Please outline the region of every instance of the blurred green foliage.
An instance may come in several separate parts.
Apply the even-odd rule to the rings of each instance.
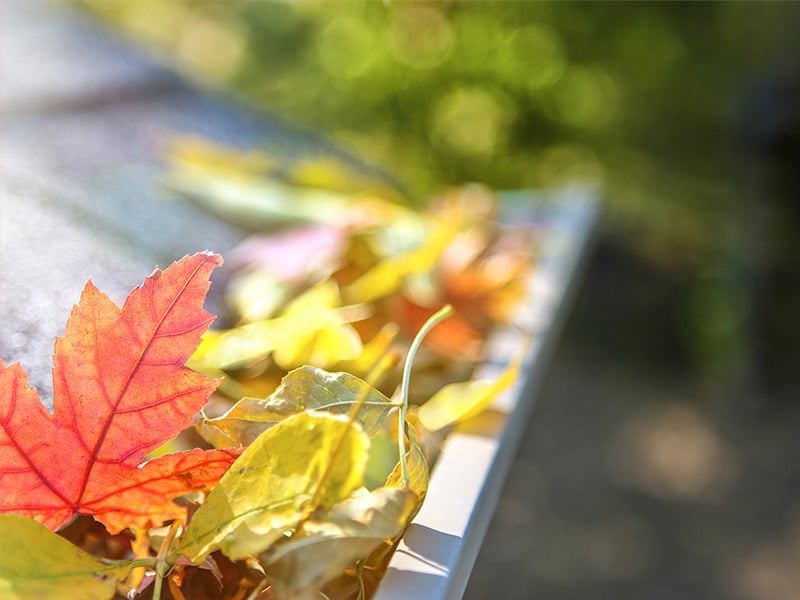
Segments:
[[[641,190],[658,191],[659,185],[642,186],[642,181],[675,176],[686,180],[707,175],[709,152],[728,123],[743,78],[779,57],[794,32],[790,17],[800,14],[795,8],[734,4],[598,4],[530,2],[202,2],[116,1],[94,0],[89,5],[133,35],[168,52],[178,66],[195,78],[237,89],[254,104],[292,116],[335,137],[367,159],[391,171],[414,193],[426,194],[446,185],[476,180],[496,188],[546,187],[574,180],[616,186],[624,193],[608,194],[621,203],[630,202],[639,207],[624,211],[646,221],[677,219],[670,227],[696,244],[704,232],[671,210],[684,208],[680,183],[671,186],[669,202],[641,199]],[[709,191],[699,182],[690,182],[699,192],[701,204]]]
[[[732,145],[742,93],[752,79],[797,55],[800,7],[788,3],[599,3],[406,1],[184,2],[90,0],[91,7],[130,34],[167,52],[177,66],[197,80],[236,89],[253,103],[319,129],[391,173],[417,198],[446,185],[476,180],[495,188],[551,187],[576,180],[599,187],[608,201],[605,225],[634,252],[666,270],[689,270],[696,275],[675,318],[682,320],[689,343],[700,355],[737,347],[731,337],[747,309],[729,259],[738,241],[750,234],[738,217],[739,155]]]

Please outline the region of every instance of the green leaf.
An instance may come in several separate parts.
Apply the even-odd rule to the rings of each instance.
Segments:
[[[275,545],[262,557],[271,581],[281,598],[320,597],[315,594],[324,584],[336,578],[359,560],[365,559],[380,545],[391,545],[392,541],[404,532],[412,516],[416,511],[420,500],[410,489],[382,487],[370,492],[363,491],[334,506],[327,515],[307,521],[291,539]]]
[[[452,424],[475,416],[487,408],[495,398],[515,381],[519,373],[521,361],[516,361],[505,370],[496,381],[482,380],[452,383],[443,387],[419,408],[418,416],[422,424],[430,431],[436,431]]]
[[[357,377],[346,373],[331,373],[315,367],[303,366],[288,373],[274,393],[265,399],[243,398],[238,402],[223,416],[211,419],[203,419],[197,424],[198,431],[212,443],[223,443],[225,448],[234,445],[249,445],[264,431],[290,416],[308,410],[321,410],[346,416],[366,391],[367,396],[355,419],[369,436],[374,435],[389,412],[395,405],[385,396]]]
[[[398,465],[398,444],[395,431],[391,431],[385,426],[370,438],[370,449],[365,474],[365,486],[369,491],[386,485],[387,479]]]
[[[0,598],[7,600],[34,600],[42,598],[58,598],[62,600],[106,600],[113,597],[115,590],[115,582],[127,576],[131,566],[125,564],[105,562],[85,552],[30,518],[9,514],[0,515]]]
[[[176,552],[197,563],[218,548],[233,561],[260,553],[295,528],[316,508],[326,509],[346,498],[355,490],[363,486],[364,473],[370,440],[360,427],[350,424],[345,416],[317,413],[301,413],[290,417],[265,432],[255,440],[231,467],[194,515]]]

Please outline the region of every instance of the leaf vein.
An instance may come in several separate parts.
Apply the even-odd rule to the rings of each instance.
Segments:
[[[204,265],[206,260],[202,260],[194,268],[191,274],[183,283],[179,290],[172,299],[168,307],[159,316],[155,311],[155,303],[153,297],[155,285],[152,279],[146,280],[144,286],[149,282],[149,293],[151,297],[150,303],[156,324],[147,339],[143,342],[143,346],[138,358],[125,379],[125,382],[117,397],[116,402],[112,402],[113,410],[108,415],[101,429],[100,434],[91,453],[90,459],[87,463],[87,468],[82,478],[82,484],[76,505],[81,505],[93,467],[107,436],[112,424],[114,415],[119,405],[123,400],[140,366],[141,360],[147,350],[152,344],[154,337],[165,320],[185,292],[190,283]]]

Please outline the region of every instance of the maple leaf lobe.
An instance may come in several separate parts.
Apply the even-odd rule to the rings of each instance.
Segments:
[[[221,257],[207,252],[185,257],[164,270],[158,270],[130,293],[121,310],[89,281],[68,319],[65,335],[56,340],[54,359],[54,414],[44,408],[35,390],[27,386],[27,378],[22,367],[0,365],[0,512],[16,512],[32,516],[54,530],[63,524],[76,512],[93,515],[111,528],[124,528],[124,517],[128,516],[136,525],[175,517],[176,507],[170,499],[190,489],[212,485],[235,458],[234,453],[198,451],[154,460],[139,468],[143,456],[191,424],[192,419],[219,383],[183,366],[214,317],[202,308],[210,283],[210,272],[221,263]]]

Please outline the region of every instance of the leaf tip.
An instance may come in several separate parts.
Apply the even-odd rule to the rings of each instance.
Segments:
[[[215,266],[221,266],[224,261],[220,255],[207,249],[197,253],[197,255],[204,257],[204,259],[215,264]]]

